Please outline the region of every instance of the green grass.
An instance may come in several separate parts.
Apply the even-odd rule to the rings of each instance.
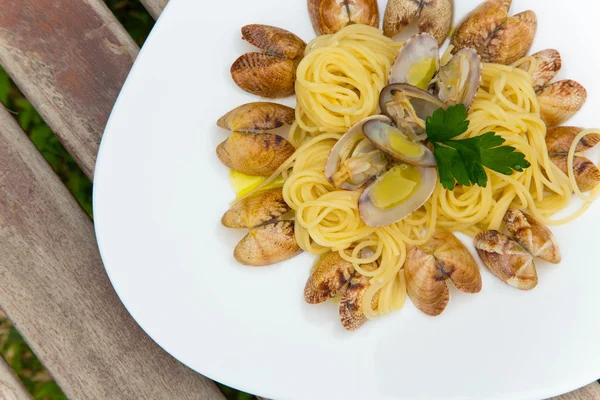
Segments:
[[[32,106],[24,97],[8,76],[4,70],[0,68],[0,100],[9,111],[13,113],[17,121],[43,155],[49,164],[68,188],[85,211],[92,216],[92,184]],[[0,351],[29,391],[36,400],[65,400],[66,397],[2,311],[0,309]],[[137,0],[104,0],[137,43],[142,46],[155,22]],[[252,395],[219,385],[228,400],[243,400],[254,399]]]

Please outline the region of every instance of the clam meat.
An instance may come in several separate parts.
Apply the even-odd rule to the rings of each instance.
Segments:
[[[386,226],[401,220],[419,208],[427,201],[434,191],[437,180],[437,172],[435,168],[426,168],[405,164],[397,164],[379,177],[365,189],[359,199],[359,211],[362,221],[369,226]]]
[[[407,41],[401,49],[392,66],[388,82],[389,84],[398,83],[407,83],[424,90],[428,89],[433,78],[440,66],[438,43],[434,37],[428,34],[417,34]]]
[[[364,124],[370,121],[392,122],[387,116],[378,115],[366,118],[350,128],[334,146],[331,151],[328,158],[325,169],[325,176],[335,187],[346,190],[354,190],[358,189],[385,171],[389,164],[389,160],[387,156],[376,148],[365,136],[362,129]]]
[[[481,82],[483,69],[480,57],[476,51],[470,48],[466,48],[456,53],[445,66],[441,68],[437,76],[437,80],[438,96],[446,105],[450,106],[458,104],[464,104],[467,110],[475,98]]]
[[[417,87],[406,83],[389,84],[383,89],[380,95],[380,107],[383,113],[390,117],[398,128],[405,134],[416,140],[423,140],[426,136],[426,119],[432,115],[439,108],[445,109],[448,107],[440,99]]]
[[[435,167],[437,164],[433,152],[420,142],[416,141],[396,127],[390,124],[380,120],[372,120],[363,124],[362,129],[365,136],[380,150],[384,152],[394,160],[421,167]]]

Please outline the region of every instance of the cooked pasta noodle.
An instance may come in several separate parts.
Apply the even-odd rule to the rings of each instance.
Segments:
[[[452,190],[446,190],[438,183],[432,195],[425,205],[403,220],[384,227],[369,227],[362,222],[358,210],[358,201],[361,191],[345,191],[334,188],[324,176],[324,167],[332,146],[350,126],[363,118],[378,112],[377,95],[385,82],[390,64],[398,47],[384,38],[378,30],[354,25],[333,35],[318,38],[309,45],[308,52],[299,69],[296,91],[298,101],[297,122],[291,129],[290,135],[298,147],[296,152],[273,176],[283,174],[286,179],[283,190],[285,200],[295,212],[295,229],[297,241],[302,249],[317,255],[336,250],[345,259],[353,263],[359,273],[369,278],[370,285],[362,300],[362,308],[368,319],[402,308],[406,295],[406,287],[402,270],[408,245],[420,245],[429,240],[436,227],[473,236],[485,229],[498,229],[508,208],[526,209],[544,224],[562,224],[580,216],[599,193],[599,188],[586,197],[579,191],[572,170],[576,144],[586,135],[600,131],[587,129],[578,135],[568,155],[568,177],[550,160],[545,141],[546,127],[539,116],[539,107],[532,83],[532,73],[536,61],[529,57],[517,63],[530,62],[531,66],[529,71],[510,66],[484,63],[480,89],[469,111],[470,128],[459,138],[471,137],[494,131],[525,155],[532,167],[508,176],[487,169],[488,186],[457,186]],[[571,216],[557,220],[550,218],[570,203],[573,192],[584,200],[583,206]],[[348,57],[353,68],[344,69],[340,57]],[[372,271],[364,266],[376,261],[379,268]],[[372,299],[376,294],[378,298],[377,309],[371,309]]]
[[[377,112],[380,92],[386,83],[392,63],[402,44],[388,38],[379,30],[370,26],[356,24],[348,26],[335,34],[319,36],[307,45],[306,54],[297,69],[296,93],[297,97],[296,122],[291,130],[290,141],[297,147],[308,136],[314,136],[324,133],[343,133],[357,122]]]

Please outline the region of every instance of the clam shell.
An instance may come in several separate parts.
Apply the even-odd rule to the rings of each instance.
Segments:
[[[295,72],[295,66],[292,60],[264,53],[251,52],[240,56],[233,64],[230,71],[233,79],[240,88],[250,93],[263,97],[274,98],[285,97],[294,94]]]
[[[385,153],[395,160],[403,162],[407,164],[428,168],[432,168],[437,166],[436,160],[432,151],[420,142],[413,142],[422,148],[423,153],[419,158],[409,157],[394,150],[389,143],[391,132],[385,128],[387,128],[400,134],[404,133],[397,128],[386,122],[376,120],[372,120],[363,124],[362,130],[365,136],[381,151]],[[409,135],[403,135],[409,140],[411,140]]]
[[[452,38],[451,43],[454,47],[453,52],[457,52],[465,48],[469,48],[478,49],[485,44],[488,39],[493,33],[497,31],[501,24],[507,19],[509,10],[511,5],[511,0],[487,0],[474,9],[457,28]]]
[[[269,53],[293,59],[303,55],[306,45],[304,41],[294,34],[284,29],[268,25],[254,24],[244,26],[241,30],[243,39],[255,46]]]
[[[351,23],[363,24],[378,27],[379,23],[379,12],[376,0],[308,0],[308,6],[310,19],[315,32],[319,35],[336,33],[344,27]]]
[[[440,315],[446,307],[449,301],[449,291],[443,275],[434,256],[426,253],[418,247],[413,247],[408,250],[404,267],[404,271],[407,288],[407,293],[414,305],[420,310],[426,314],[432,316]]]
[[[559,72],[562,66],[562,60],[559,52],[554,49],[546,49],[532,55],[536,61],[536,66],[533,72],[533,88],[537,91],[549,84]],[[529,70],[530,66],[530,62],[526,62],[518,66],[522,69]]]
[[[376,115],[363,119],[349,129],[336,143],[331,150],[327,160],[324,173],[327,179],[335,186],[345,190],[356,190],[369,182],[382,172],[387,164],[385,154],[381,154],[381,161],[386,163],[384,168],[372,168],[372,174],[366,174],[357,182],[344,182],[336,186],[334,180],[334,176],[340,169],[340,164],[350,158],[346,156],[349,151],[348,147],[356,141],[357,137],[364,137],[362,130],[363,125],[368,121],[377,120],[388,122],[392,122],[389,118],[383,115]],[[378,163],[371,163],[371,167],[376,166]]]
[[[330,252],[321,257],[312,271],[304,289],[304,298],[307,303],[312,304],[316,304],[321,303],[335,296],[350,280],[354,272],[353,264],[343,259],[338,252]]]
[[[445,102],[448,106],[463,103],[468,110],[474,100],[481,83],[483,68],[480,57],[474,49],[468,48],[458,51],[450,60],[438,73],[438,86],[439,90],[438,95],[441,100]],[[466,58],[469,67],[466,75],[461,77],[461,81],[462,87],[458,93],[453,93],[453,89],[456,90],[455,85],[448,83],[453,74],[465,72],[461,68],[461,62]]]
[[[274,188],[261,191],[240,200],[233,205],[223,216],[221,220],[222,225],[229,228],[252,228],[275,219],[290,211],[290,208],[284,200],[281,188]]]
[[[573,163],[574,176],[580,190],[580,191],[585,192],[592,190],[600,183],[600,171],[592,161],[585,157],[581,156],[574,156]],[[566,175],[568,175],[568,161],[567,163],[568,156],[565,154],[551,154],[550,157],[551,161]]]
[[[387,226],[403,219],[422,206],[431,196],[435,188],[438,177],[436,168],[418,168],[421,175],[421,182],[412,195],[404,201],[393,207],[386,209],[381,209],[375,206],[371,198],[371,193],[374,187],[385,174],[382,175],[365,189],[359,198],[358,207],[361,219],[368,226]]]
[[[508,65],[518,60],[526,55],[531,46],[537,30],[537,17],[533,11],[528,10],[506,19],[500,26],[496,32],[491,35],[487,42],[477,49],[483,62],[498,63]]]
[[[544,225],[531,216],[519,210],[509,209],[505,215],[503,220],[508,231],[512,234],[516,241],[534,256],[551,263],[557,264],[561,261],[561,257],[559,247],[552,232]]]
[[[583,128],[570,126],[558,126],[549,128],[548,128],[545,140],[547,147],[549,153],[568,153],[573,142],[576,136],[584,130]],[[576,152],[582,152],[590,149],[596,146],[600,141],[600,134],[594,134],[585,135],[579,142],[576,147]]]
[[[301,252],[301,250],[296,241],[294,231],[294,222],[285,220],[267,224],[251,229],[249,233],[239,242],[234,251],[234,257],[239,263],[250,266],[266,266],[286,260],[295,256]]]
[[[422,8],[419,17],[419,32],[423,33],[427,33],[435,37],[440,47],[447,37],[451,29],[453,16],[453,0],[429,0],[427,1],[422,1]]]
[[[234,132],[230,137],[219,145],[216,151],[218,156],[222,163],[231,169],[250,175],[269,176],[285,161],[294,153],[295,149],[288,141],[281,137],[273,134],[265,133],[254,134],[250,133]]]
[[[406,83],[406,76],[412,66],[417,62],[425,58],[430,58],[435,60],[437,70],[440,64],[439,57],[439,49],[438,44],[435,38],[428,34],[417,34],[409,39],[400,50],[391,68],[388,80],[388,84],[401,83]]]
[[[365,324],[368,320],[364,314],[362,307],[362,299],[370,284],[368,278],[357,273],[355,273],[344,293],[339,304],[339,308],[340,320],[344,328],[349,331],[353,331]],[[374,310],[378,307],[379,292],[373,297],[371,305]],[[362,266],[364,268],[368,269],[368,266]]]
[[[447,105],[437,97],[417,87],[402,82],[397,84],[390,84],[383,88],[380,94],[380,107],[383,113],[392,119],[396,125],[412,138],[416,139],[425,133],[425,124],[426,118],[431,116],[437,109],[441,108],[446,109]],[[405,102],[408,101],[413,109],[417,119],[413,119],[405,106],[400,106],[399,101]]]
[[[392,38],[400,33],[416,18],[419,20],[419,33],[427,33],[433,36],[440,46],[447,37],[451,27],[453,12],[453,4],[452,0],[431,0],[425,1],[403,0],[389,0],[384,14],[383,29],[385,35]]]
[[[560,125],[572,117],[584,104],[587,98],[587,93],[585,88],[580,84],[572,80],[562,80],[546,86],[536,94],[540,108],[540,117],[548,127],[552,127]]]
[[[481,291],[482,285],[482,280],[478,265],[471,254],[459,239],[453,233],[439,229],[435,231],[430,240],[422,249],[427,253],[433,255],[440,267],[444,277],[450,279],[458,289],[466,293],[477,293]]]
[[[475,239],[475,246],[481,259],[491,272],[504,282],[518,289],[525,290],[531,290],[538,284],[538,278],[533,259],[533,256],[524,249],[515,241],[503,234],[494,230],[481,232]]]
[[[294,109],[281,104],[269,102],[255,102],[242,105],[232,110],[223,116],[217,121],[217,125],[222,128],[232,131],[249,132],[263,132],[269,130],[278,128],[284,125],[292,125],[295,119],[295,111]]]

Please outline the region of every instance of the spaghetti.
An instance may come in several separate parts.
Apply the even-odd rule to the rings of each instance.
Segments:
[[[361,191],[338,190],[325,178],[324,167],[333,145],[350,126],[368,116],[378,113],[377,97],[386,80],[390,65],[399,46],[384,38],[378,30],[362,26],[351,26],[336,34],[318,38],[309,45],[305,59],[300,64],[296,89],[298,104],[296,112],[297,121],[291,128],[290,135],[298,150],[265,184],[282,173],[285,179],[283,190],[284,199],[295,212],[295,235],[301,249],[317,255],[336,250],[342,258],[353,263],[357,272],[369,279],[370,285],[362,299],[362,308],[366,317],[371,318],[402,308],[406,297],[406,286],[402,269],[407,254],[407,245],[421,245],[428,241],[437,227],[474,236],[483,230],[499,228],[508,208],[527,209],[536,218],[546,224],[563,224],[581,215],[600,193],[598,188],[586,196],[579,191],[572,169],[576,145],[586,135],[600,131],[587,129],[578,135],[568,154],[568,177],[550,160],[545,141],[546,127],[539,115],[539,107],[532,83],[532,73],[536,61],[529,56],[513,65],[484,64],[481,86],[469,112],[469,129],[458,138],[473,137],[492,131],[504,138],[506,143],[525,155],[532,167],[508,176],[487,169],[488,186],[457,186],[452,190],[444,189],[439,181],[429,201],[408,217],[386,227],[367,227],[360,218],[357,204]],[[556,220],[550,218],[570,203],[573,192],[584,200],[582,207],[571,216]],[[344,69],[340,57],[351,57],[354,68]],[[523,62],[531,62],[529,71],[518,68]],[[380,54],[367,62],[368,51]],[[367,266],[377,262],[378,268],[373,270]],[[378,302],[372,302],[373,296],[378,296]]]

